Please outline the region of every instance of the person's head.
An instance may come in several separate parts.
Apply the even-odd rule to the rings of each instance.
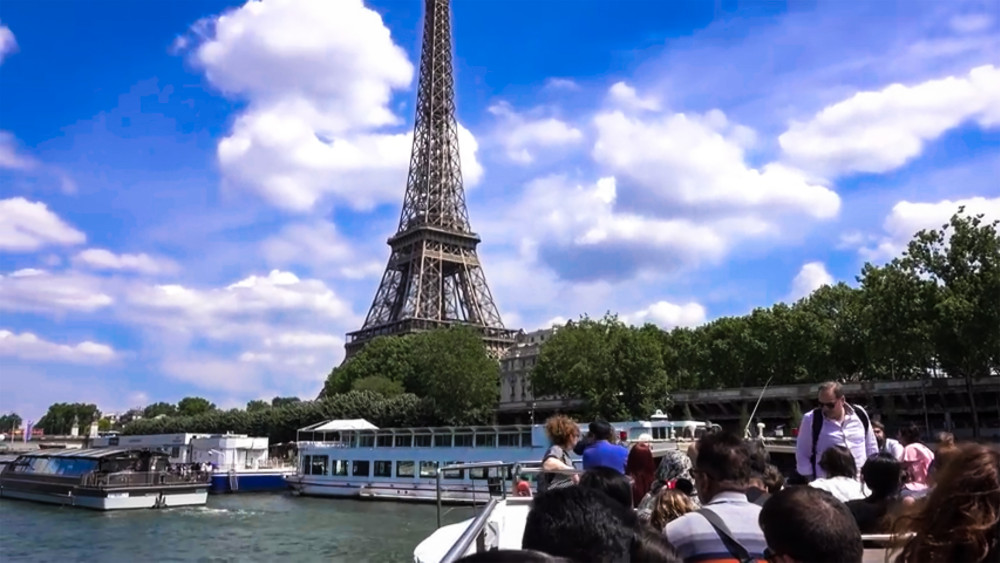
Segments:
[[[839,445],[828,447],[822,454],[819,461],[819,466],[827,475],[827,477],[843,477],[856,478],[857,474],[857,470],[856,463],[852,454],[845,446]]]
[[[761,489],[765,489],[764,476],[770,461],[769,453],[763,443],[758,441],[752,441],[747,443],[747,447],[749,452],[750,476],[750,485]]]
[[[604,440],[611,441],[613,438],[614,431],[612,426],[607,421],[599,420],[592,421],[589,426],[589,431],[595,440]]]
[[[545,426],[545,430],[548,437],[552,444],[557,445],[566,449],[571,449],[576,443],[579,438],[579,427],[573,420],[564,415],[556,415],[547,419]]]
[[[681,563],[682,561],[673,547],[662,534],[644,525],[635,527],[630,556],[630,560],[645,563]]]
[[[763,482],[768,493],[773,494],[781,490],[785,483],[785,478],[774,464],[768,464],[768,465],[763,475]]]
[[[889,453],[880,453],[868,458],[863,466],[861,471],[864,482],[871,491],[873,497],[880,498],[886,498],[896,495],[899,491],[902,483],[903,471],[902,464]]]
[[[936,446],[935,444],[936,449],[940,450],[941,449],[952,448],[956,447],[954,435],[949,432],[938,432],[935,438]]]
[[[830,419],[839,420],[843,418],[845,410],[845,399],[843,390],[840,383],[834,381],[831,381],[820,384],[818,391],[818,400],[823,416]]]
[[[861,563],[864,552],[861,533],[851,512],[845,504],[823,489],[807,486],[787,488],[773,495],[764,503],[757,520],[767,543],[769,554],[768,560],[777,563]]]
[[[919,442],[921,435],[921,428],[914,423],[910,423],[909,425],[905,426],[899,430],[899,436],[900,442],[904,445],[906,445]]]
[[[879,448],[884,447],[886,439],[885,427],[882,422],[878,421],[871,421],[871,425]]]
[[[671,489],[664,487],[659,490],[655,500],[650,518],[650,524],[655,530],[662,531],[668,523],[681,516],[695,510],[695,505],[689,496],[682,491],[677,489]]]
[[[922,501],[911,506],[911,510],[896,520],[895,533],[910,531],[914,534],[904,545],[898,560],[907,563],[927,561],[987,561],[1000,559],[1000,448],[994,445],[968,444],[959,447],[955,457],[942,468],[937,484]]]
[[[632,509],[632,486],[628,477],[613,469],[605,467],[594,467],[584,472],[580,477],[579,486],[594,489],[603,492],[613,499],[619,502],[626,508]]]
[[[636,443],[637,446],[649,447],[650,444],[653,440],[652,436],[648,433],[643,433],[638,436]]]
[[[555,556],[581,561],[591,561],[607,563],[625,563],[629,561],[634,531],[638,521],[633,511],[599,491],[584,487],[570,486],[546,490],[534,498],[525,522],[522,549],[536,550]]]
[[[697,491],[702,502],[707,503],[718,493],[726,491],[745,491],[750,477],[750,454],[746,444],[741,438],[729,432],[718,432],[704,435],[698,440],[698,451],[693,473]]]
[[[457,560],[456,563],[572,563],[572,560],[564,558],[551,556],[545,553],[529,550],[516,550],[500,549],[480,552],[465,556]]]

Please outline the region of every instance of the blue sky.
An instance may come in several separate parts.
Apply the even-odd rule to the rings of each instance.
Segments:
[[[51,4],[14,0],[0,8],[0,410],[37,419],[53,401],[94,401],[106,412],[199,394],[226,408],[277,395],[313,396],[343,353],[343,333],[361,326],[389,253],[385,242],[397,224],[408,162],[423,3],[417,0],[212,2],[114,1]],[[473,228],[481,234],[486,275],[507,326],[531,330],[586,313],[617,312],[631,322],[685,327],[804,296],[826,282],[852,281],[863,263],[894,257],[916,230],[941,224],[960,205],[1000,218],[1000,15],[995,2],[573,2],[501,2],[458,0],[453,7],[457,97],[463,167]]]

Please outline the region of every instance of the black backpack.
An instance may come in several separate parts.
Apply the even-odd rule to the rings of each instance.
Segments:
[[[816,470],[817,454],[816,449],[819,437],[822,430],[823,417],[819,408],[812,409],[812,445],[810,459],[810,465],[813,470],[813,476],[816,477]],[[847,405],[851,407],[860,419],[863,425],[866,439],[870,426],[870,419],[864,409],[856,405]]]

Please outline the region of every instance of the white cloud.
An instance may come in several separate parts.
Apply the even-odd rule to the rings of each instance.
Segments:
[[[624,316],[622,320],[628,324],[639,325],[647,323],[652,323],[664,329],[668,330],[678,327],[691,327],[703,324],[706,320],[706,309],[695,301],[680,305],[664,301],[659,301],[644,309]]]
[[[0,168],[24,171],[35,169],[39,165],[38,161],[31,157],[20,153],[17,141],[12,133],[5,131],[0,131]]]
[[[624,82],[620,81],[612,85],[609,91],[609,97],[613,104],[623,109],[637,111],[643,110],[656,111],[660,110],[660,102],[654,97],[640,97],[635,89]]]
[[[666,113],[642,119],[625,115],[619,111],[600,113],[594,118],[598,139],[593,150],[593,158],[621,177],[629,179],[652,202],[661,207],[681,206],[698,209],[702,213],[709,210],[730,210],[729,213],[740,214],[756,209],[770,216],[782,211],[804,214],[817,219],[825,219],[837,215],[840,203],[838,195],[827,187],[811,183],[803,173],[778,163],[769,163],[758,169],[747,165],[744,147],[754,136],[747,128],[731,123],[721,111],[714,110],[702,116]]]
[[[113,298],[104,292],[102,285],[105,281],[72,272],[54,274],[43,270],[31,269],[22,269],[6,275],[0,275],[0,309],[4,310],[61,313],[69,311],[89,313],[108,306],[114,302]]]
[[[0,25],[0,62],[1,64],[6,56],[16,51],[17,49],[17,43],[14,35],[9,28],[1,24]]]
[[[290,332],[279,334],[273,337],[269,337],[264,340],[265,346],[270,347],[301,349],[320,348],[338,348],[344,346],[344,339],[340,336],[331,334],[304,332]]]
[[[362,258],[352,242],[348,241],[337,229],[332,222],[321,220],[308,223],[298,223],[287,225],[276,234],[264,240],[261,245],[261,251],[268,264],[283,266],[294,265],[304,265],[328,275],[354,279],[369,278],[381,274],[384,265],[381,261]]]
[[[83,363],[103,363],[113,360],[116,356],[115,352],[110,346],[89,341],[85,341],[75,345],[59,344],[43,340],[34,334],[26,332],[18,334],[7,330],[0,330],[0,356],[12,357],[23,360],[50,362]]]
[[[865,259],[874,261],[893,258],[900,255],[917,232],[924,229],[939,229],[958,211],[959,206],[965,206],[965,215],[984,214],[987,221],[1000,220],[1000,197],[986,198],[981,196],[957,200],[945,200],[933,203],[901,201],[894,205],[890,213],[883,223],[883,233],[877,237],[850,237],[847,242],[870,242],[872,244],[860,247],[859,252]]]
[[[792,281],[792,288],[786,300],[793,302],[808,296],[821,287],[825,285],[831,285],[835,282],[833,278],[827,271],[825,265],[820,261],[805,263]]]
[[[77,230],[63,221],[42,202],[33,202],[20,197],[0,200],[0,249],[10,251],[31,252],[48,245],[73,245],[85,242],[86,238],[85,234]]]
[[[179,268],[177,264],[167,258],[154,258],[144,253],[136,254],[116,254],[104,249],[90,248],[79,253],[73,258],[74,263],[98,270],[109,270],[132,271],[145,274],[175,273]]]
[[[571,79],[555,77],[545,80],[545,88],[556,90],[579,90],[580,88],[578,83]]]
[[[932,80],[911,86],[896,83],[878,91],[860,92],[848,99],[824,108],[809,121],[793,123],[779,138],[780,145],[791,162],[824,175],[833,175],[860,172],[880,173],[895,169],[921,154],[925,143],[972,119],[984,128],[1000,126],[1000,68],[987,65],[974,68],[965,76]]]
[[[230,134],[218,144],[218,157],[227,187],[253,190],[277,207],[300,212],[312,209],[323,196],[330,195],[358,209],[368,209],[380,203],[399,201],[405,182],[412,135],[375,132],[379,128],[403,123],[390,108],[393,92],[410,88],[414,70],[404,51],[395,44],[377,12],[365,7],[360,0],[330,2],[323,0],[275,0],[264,3],[252,2],[194,26],[197,46],[192,49],[191,59],[204,70],[209,81],[225,93],[249,99],[249,107],[237,118]],[[459,127],[459,140],[465,182],[472,187],[483,173],[475,156],[477,144],[465,127]],[[180,42],[190,47],[193,41]]]
[[[981,32],[991,27],[994,21],[993,17],[986,13],[977,13],[975,14],[961,14],[950,17],[949,26],[955,31],[959,33],[965,34]]]
[[[500,120],[495,136],[510,160],[522,164],[530,164],[535,160],[537,148],[549,148],[577,144],[583,140],[583,133],[565,122],[552,117],[536,119],[516,112],[507,102],[499,102],[489,107],[488,111]]]

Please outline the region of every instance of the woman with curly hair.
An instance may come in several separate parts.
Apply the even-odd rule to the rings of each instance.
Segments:
[[[894,529],[896,536],[911,531],[914,535],[902,544],[902,549],[896,559],[896,563],[974,563],[1000,560],[1000,447],[976,444],[961,445],[958,452],[942,469],[936,485],[925,498],[897,520]]]
[[[572,462],[568,452],[572,451],[580,436],[579,427],[572,419],[563,415],[555,415],[546,420],[545,430],[551,444],[543,456],[542,469],[547,471],[570,469],[574,469]],[[563,486],[578,482],[580,476],[576,475],[571,476],[553,473],[541,473],[538,482],[538,493],[554,487]]]
[[[680,490],[663,487],[657,493],[650,517],[649,522],[653,528],[662,533],[667,524],[677,518],[695,510],[697,508],[691,498]]]

